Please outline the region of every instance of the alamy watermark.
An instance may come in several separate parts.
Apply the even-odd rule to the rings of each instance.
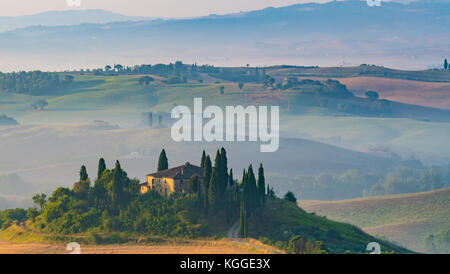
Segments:
[[[378,7],[381,6],[381,2],[383,1],[380,0],[367,0],[367,5],[371,7],[378,6]]]
[[[68,6],[71,7],[80,7],[81,5],[81,0],[66,0]]]
[[[72,243],[67,244],[66,249],[68,251],[73,251],[69,254],[81,254],[81,247],[79,243],[75,242],[70,242]]]
[[[266,106],[248,106],[245,108],[242,106],[226,106],[225,112],[218,106],[207,106],[204,110],[202,98],[194,98],[194,109],[192,113],[188,106],[177,106],[172,109],[171,117],[178,120],[172,125],[171,134],[173,140],[177,142],[185,141],[186,142],[199,142],[204,141],[211,142],[215,141],[220,142],[224,141],[229,142],[243,142],[247,141],[254,142],[261,141],[260,152],[274,152],[278,150],[279,144],[279,106],[270,106],[270,127],[269,124],[269,108]],[[204,124],[204,118],[209,120]]]
[[[368,243],[368,244],[366,248],[367,251],[371,251],[370,255],[371,254],[381,254],[381,247],[379,243],[375,242],[372,242]]]

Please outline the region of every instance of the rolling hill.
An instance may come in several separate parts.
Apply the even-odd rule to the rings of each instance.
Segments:
[[[85,24],[103,24],[113,22],[149,20],[153,18],[127,16],[103,10],[97,10],[76,10],[54,11],[50,11],[36,14],[11,17],[5,16],[0,16],[0,32],[8,31],[21,28],[40,25],[43,26],[63,26]]]
[[[392,241],[397,242],[412,250],[420,252],[428,252],[424,239],[430,233],[435,233],[443,231],[449,228],[450,224],[450,188],[445,189],[421,193],[374,197],[346,200],[333,202],[321,201],[299,201],[300,206],[309,212],[314,212],[319,215],[326,216],[330,219],[350,223],[356,225],[372,235],[376,235],[384,237]]]

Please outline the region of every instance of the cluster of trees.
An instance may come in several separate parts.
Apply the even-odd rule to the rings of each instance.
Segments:
[[[450,186],[450,166],[427,168],[413,168],[398,166],[392,171],[385,174],[377,173],[361,173],[356,170],[350,170],[340,175],[334,175],[325,173],[314,176],[299,176],[293,178],[275,175],[271,176],[270,180],[276,183],[277,190],[281,193],[290,190],[302,199],[313,200],[337,200],[355,198],[366,196],[372,196],[420,192],[440,189]]]
[[[0,73],[0,91],[6,92],[17,93],[21,93],[33,95],[42,95],[51,93],[56,91],[59,89],[67,87],[74,79],[72,75],[66,75],[62,78],[60,74],[56,73],[37,71],[30,71],[28,72],[23,71],[19,72],[5,73]]]
[[[417,170],[405,167],[397,167],[394,171],[389,173],[375,184],[371,186],[369,190],[363,193],[367,196],[373,196],[394,194],[411,193],[429,191],[450,187],[450,166],[444,167],[434,167],[423,170]]]
[[[144,77],[140,77],[138,80],[139,84],[142,85],[149,85],[151,81],[152,82],[155,81],[153,80],[155,79],[149,76],[142,76]]]
[[[444,70],[450,70],[450,67],[448,62],[446,58],[444,61]]]
[[[261,163],[256,177],[251,164],[244,173],[241,183],[234,179],[232,169],[228,170],[227,151],[223,148],[217,151],[213,166],[210,156],[203,151],[201,160],[203,183],[198,175],[192,176],[189,183],[190,191],[183,193],[174,193],[169,197],[163,197],[153,190],[145,194],[140,194],[140,185],[138,179],[130,179],[117,160],[113,169],[108,169],[103,158],[99,159],[97,173],[93,181],[89,175],[85,166],[81,166],[79,173],[79,180],[73,184],[73,188],[59,187],[51,195],[41,194],[36,194],[32,197],[35,207],[24,210],[12,210],[2,212],[0,216],[0,226],[6,227],[15,221],[22,222],[30,219],[30,227],[36,230],[53,233],[71,234],[85,232],[135,233],[152,235],[193,237],[208,234],[209,228],[217,229],[218,219],[227,228],[231,221],[236,220],[241,212],[241,219],[245,218],[245,223],[252,214],[263,207],[268,196],[275,197],[273,189],[265,184],[264,170]],[[167,156],[164,148],[159,156],[158,167],[159,171],[169,168]],[[242,235],[247,235],[246,227]]]
[[[5,115],[0,115],[0,125],[18,125],[19,123],[13,118],[9,117]]]
[[[265,75],[265,68],[261,69],[257,67],[255,68],[232,68],[227,68],[203,67],[199,68],[199,72],[207,73],[209,76],[220,79],[233,82],[248,83],[252,82],[255,83],[262,83]]]
[[[106,65],[103,70],[102,68],[94,70],[94,75],[110,75],[133,74],[149,74],[156,75],[164,77],[176,77],[180,79],[187,79],[187,77],[194,78],[198,78],[198,72],[204,68],[209,66],[203,66],[199,67],[195,64],[190,65],[184,64],[180,61],[176,61],[175,63],[165,64],[157,64],[153,65],[149,64],[145,64],[133,66],[127,66],[125,67],[120,64],[114,64],[114,66]]]
[[[199,176],[193,176],[189,183],[191,191],[195,195],[196,207],[202,210],[205,217],[214,216],[224,216],[228,225],[240,213],[241,227],[241,236],[246,237],[246,225],[245,225],[250,214],[263,207],[265,203],[266,195],[274,195],[273,189],[267,186],[267,194],[263,166],[259,166],[257,180],[251,164],[246,171],[244,168],[242,181],[240,182],[234,179],[232,169],[228,170],[228,162],[226,150],[223,148],[217,150],[213,166],[210,155],[203,151],[201,159],[201,167],[203,170],[203,184],[201,184]],[[160,155],[158,163],[158,171],[164,170],[168,168],[168,163],[166,154],[164,148]]]

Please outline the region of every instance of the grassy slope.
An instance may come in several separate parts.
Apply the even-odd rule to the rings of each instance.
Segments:
[[[326,218],[307,213],[295,204],[278,199],[268,199],[267,204],[262,213],[250,219],[248,231],[250,237],[260,238],[261,237],[267,237],[273,241],[277,241],[286,234],[288,240],[293,233],[305,237],[306,239],[314,242],[319,240],[324,241],[324,247],[328,249],[330,253],[344,253],[348,251],[355,253],[366,253],[366,247],[369,242],[376,242],[380,243],[382,252],[410,253],[410,251],[367,234],[355,226],[330,220]],[[340,238],[332,236],[332,237],[327,236],[327,232],[331,229],[335,230],[340,234]]]
[[[0,102],[1,112],[16,118],[21,124],[42,124],[83,123],[95,120],[104,120],[125,127],[135,127],[140,123],[141,113],[148,111],[157,111],[170,112],[175,105],[192,105],[193,98],[200,96],[204,99],[204,105],[214,104],[219,105],[242,103],[253,99],[245,94],[260,91],[261,88],[253,84],[246,84],[242,93],[235,83],[207,84],[191,83],[187,84],[167,85],[153,82],[149,87],[144,87],[137,84],[137,76],[111,76],[107,77],[99,76],[84,76],[76,75],[74,86],[62,94],[45,96],[49,103],[46,111],[32,112],[27,110],[27,105],[37,98],[25,95],[0,93]],[[450,152],[447,147],[444,136],[450,134],[448,123],[424,122],[408,119],[367,118],[348,115],[317,107],[303,106],[300,112],[296,114],[282,115],[280,122],[282,127],[282,137],[298,137],[309,138],[349,148],[366,150],[368,146],[390,145],[411,154],[420,154],[421,158],[426,158],[435,153],[441,159],[447,159]],[[218,86],[225,85],[225,96],[219,96]],[[332,142],[337,138],[342,141]]]
[[[300,205],[309,212],[315,212],[320,215],[323,215],[335,220],[351,223],[363,228],[366,231],[374,235],[379,235],[400,243],[409,248],[416,251],[422,252],[426,251],[423,240],[428,233],[434,233],[447,229],[450,225],[450,188],[441,190],[422,193],[372,197],[333,202],[319,201],[300,201]]]
[[[345,85],[358,96],[364,96],[364,93],[368,90],[374,90],[378,92],[381,98],[404,103],[426,106],[445,109],[450,109],[450,95],[448,91],[450,90],[450,82],[428,82],[407,80],[375,77],[353,77],[349,78],[340,78],[339,81]]]
[[[266,70],[269,74],[277,76],[283,76],[285,75],[301,77],[318,77],[341,78],[364,76],[380,77],[384,78],[399,79],[412,80],[428,82],[450,82],[450,73],[443,71],[433,71],[429,70],[425,71],[408,71],[392,69],[376,66],[358,66],[354,67],[331,67],[313,68],[291,67],[273,67]]]

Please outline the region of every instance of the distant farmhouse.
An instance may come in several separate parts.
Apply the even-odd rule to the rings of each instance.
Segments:
[[[188,192],[190,191],[189,184],[190,178],[194,175],[198,175],[201,186],[203,183],[203,170],[201,167],[193,165],[188,162],[181,166],[176,167],[147,175],[147,183],[141,184],[140,193],[144,194],[151,190],[155,190],[161,195],[167,197],[173,193]]]

